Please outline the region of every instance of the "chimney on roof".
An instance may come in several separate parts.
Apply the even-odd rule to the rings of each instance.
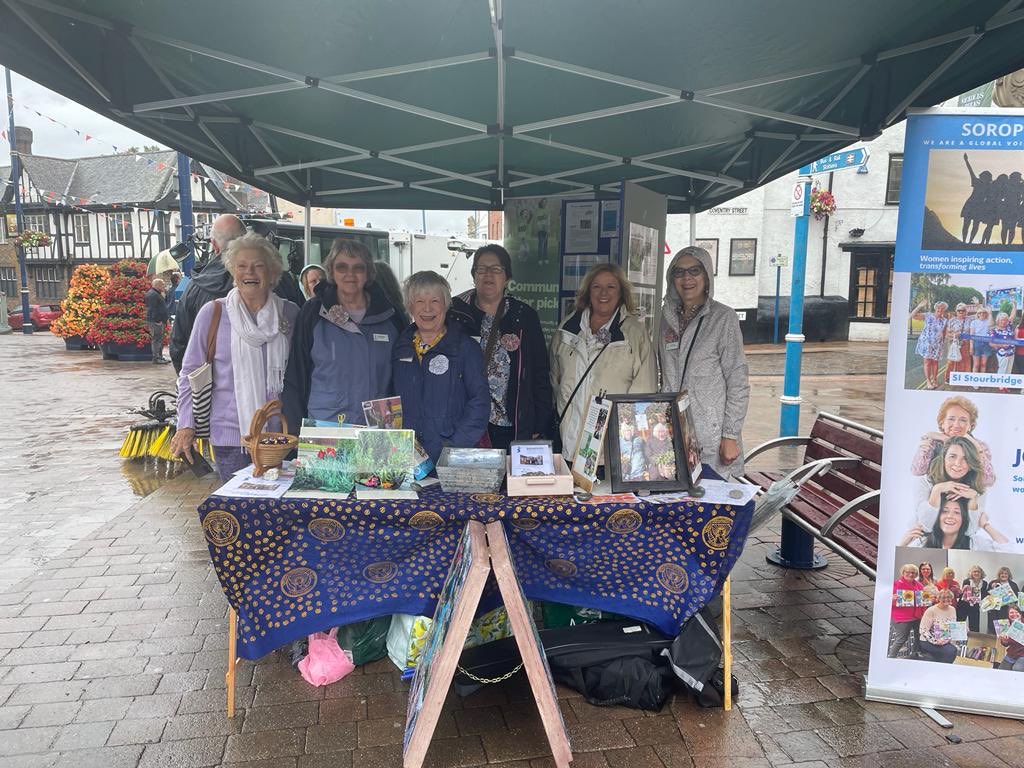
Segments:
[[[15,126],[15,151],[21,155],[32,155],[33,132],[30,128],[23,126]]]

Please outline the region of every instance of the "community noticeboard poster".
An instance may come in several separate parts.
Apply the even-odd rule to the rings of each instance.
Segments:
[[[1024,304],[1024,111],[959,109],[922,111],[908,117],[892,290],[878,562],[867,698],[1021,717],[1024,713],[1019,677],[1008,670],[995,622],[1005,620],[1021,605],[1019,585],[1024,581],[1024,440],[1020,439],[1024,404]],[[920,572],[956,583],[951,602],[938,585],[925,582]],[[946,631],[952,623],[966,623],[965,634]],[[906,592],[917,593],[914,605],[908,606]],[[993,589],[1001,598],[987,598]]]

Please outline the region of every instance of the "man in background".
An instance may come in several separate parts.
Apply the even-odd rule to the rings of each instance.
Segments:
[[[171,361],[163,356],[164,336],[164,327],[169,317],[164,296],[166,285],[162,278],[154,278],[151,284],[151,288],[145,293],[146,318],[151,334],[152,364],[165,364]]]
[[[233,286],[233,279],[224,266],[220,257],[230,242],[246,232],[246,228],[240,218],[231,214],[223,214],[214,220],[211,230],[211,242],[213,254],[201,271],[193,271],[190,281],[178,303],[169,348],[169,355],[176,372],[180,372],[182,360],[186,349],[195,319],[200,309],[209,301],[226,296]],[[273,292],[301,307],[305,300],[293,275],[286,268]]]

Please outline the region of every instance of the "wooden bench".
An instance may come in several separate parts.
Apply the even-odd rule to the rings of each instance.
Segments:
[[[781,546],[768,557],[769,562],[785,567],[806,569],[824,567],[827,561],[814,553],[814,540],[817,539],[871,578],[875,578],[878,550],[878,523],[882,450],[882,432],[828,413],[819,413],[809,436],[783,437],[769,441],[752,450],[744,459],[745,463],[770,450],[786,446],[804,446],[803,464],[789,474],[783,471],[767,472],[747,468],[744,480],[761,487],[761,499],[793,495],[780,509],[783,517]]]

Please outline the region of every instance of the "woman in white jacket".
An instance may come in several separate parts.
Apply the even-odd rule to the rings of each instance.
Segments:
[[[636,316],[636,306],[632,287],[620,266],[609,263],[595,265],[586,275],[577,294],[574,314],[563,322],[552,338],[550,351],[551,363],[550,372],[564,456],[567,462],[574,457],[589,403],[601,390],[608,394],[652,393],[657,391],[655,361],[650,338],[644,325]]]
[[[726,479],[739,476],[743,473],[742,430],[748,407],[750,388],[738,316],[734,310],[714,299],[714,274],[710,254],[702,248],[691,246],[676,252],[667,271],[667,283],[658,336],[658,352],[661,368],[661,391],[669,392],[689,391],[691,407],[701,450],[701,460]]]

